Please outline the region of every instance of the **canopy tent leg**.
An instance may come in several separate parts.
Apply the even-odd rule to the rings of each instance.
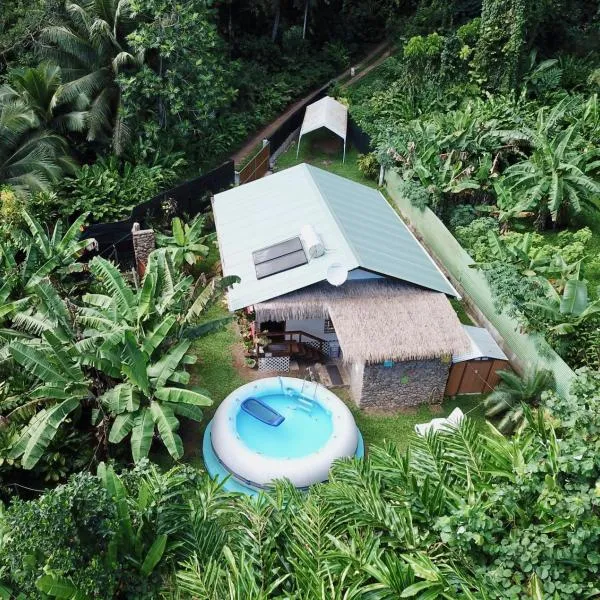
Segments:
[[[343,163],[345,163],[346,146],[346,141],[344,138],[343,153]]]
[[[301,139],[302,136],[300,135],[298,140],[297,151],[297,157],[296,157],[298,160],[299,152],[299,151]]]

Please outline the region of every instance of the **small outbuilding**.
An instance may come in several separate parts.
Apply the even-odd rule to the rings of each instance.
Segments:
[[[299,136],[297,150],[298,157],[301,142],[303,135],[322,128],[326,128],[343,139],[343,163],[345,160],[346,144],[348,111],[347,107],[329,96],[327,96],[307,106],[304,117]]]
[[[463,329],[469,338],[470,347],[467,352],[453,356],[451,367],[445,394],[449,396],[464,394],[479,394],[491,392],[500,381],[497,371],[510,369],[508,358],[489,332],[485,328],[463,325]]]

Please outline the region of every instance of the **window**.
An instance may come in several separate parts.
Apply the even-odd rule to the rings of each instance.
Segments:
[[[332,320],[328,318],[324,320],[324,333],[329,334],[333,334],[335,333],[335,329]]]

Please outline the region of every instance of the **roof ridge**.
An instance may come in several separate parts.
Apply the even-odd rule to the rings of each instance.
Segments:
[[[358,251],[354,244],[351,240],[336,213],[332,208],[326,197],[326,196],[315,179],[311,174],[310,178],[314,185],[317,189],[321,198],[329,213],[335,222],[340,232],[353,254],[356,261],[360,268],[362,260]],[[310,167],[309,171],[315,169],[328,175],[341,178],[346,179],[338,175],[306,163],[302,163]],[[364,185],[357,182],[351,182],[360,185]]]
[[[360,257],[354,245],[349,238],[343,226],[327,200],[324,193],[313,176],[311,171],[315,169],[329,175],[336,175],[308,163],[301,163],[306,166],[306,169],[309,175],[309,179],[313,186],[315,187],[322,202],[335,223],[341,235],[350,249],[353,255],[355,260],[360,267]],[[345,268],[348,265],[344,265]]]

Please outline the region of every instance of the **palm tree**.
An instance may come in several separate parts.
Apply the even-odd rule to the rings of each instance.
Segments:
[[[12,87],[7,85],[0,88],[0,96],[7,100],[20,101],[33,111],[41,128],[52,130],[62,135],[73,131],[80,132],[84,130],[86,126],[87,113],[84,109],[86,102],[86,98],[81,96],[74,99],[70,105],[60,104],[58,96],[61,83],[61,72],[59,66],[43,63],[34,68],[22,69],[11,74]]]
[[[536,132],[533,137],[534,148],[531,156],[525,160],[513,165],[506,170],[505,182],[513,193],[521,194],[524,198],[519,204],[520,210],[537,210],[536,224],[539,229],[545,229],[549,216],[554,223],[565,224],[568,213],[575,214],[580,212],[584,204],[592,206],[591,201],[592,195],[600,193],[600,184],[592,177],[591,171],[598,166],[594,160],[598,154],[597,149],[586,149],[577,135],[577,126],[573,125],[551,138],[546,132]]]
[[[486,416],[496,418],[503,416],[498,425],[499,432],[510,433],[522,427],[525,421],[525,413],[524,406],[534,406],[538,404],[542,393],[552,387],[553,379],[551,372],[544,370],[537,371],[528,373],[522,378],[512,371],[498,371],[501,382],[491,394],[484,400],[484,405],[487,409]]]
[[[78,103],[82,97],[87,101],[87,140],[105,142],[110,139],[117,154],[122,151],[128,132],[119,113],[120,103],[120,89],[116,79],[118,75],[129,67],[138,67],[143,60],[143,56],[134,56],[127,50],[126,37],[128,30],[126,3],[121,0],[85,0],[81,4],[67,3],[68,22],[62,25],[55,25],[45,28],[41,35],[41,52],[43,57],[61,67],[63,83],[57,92],[57,98],[60,103]]]
[[[0,183],[7,184],[17,192],[27,195],[33,192],[45,190],[64,173],[74,171],[74,164],[68,153],[67,146],[64,139],[55,133],[40,127],[40,121],[35,112],[22,99],[16,99],[4,88],[0,88]]]

